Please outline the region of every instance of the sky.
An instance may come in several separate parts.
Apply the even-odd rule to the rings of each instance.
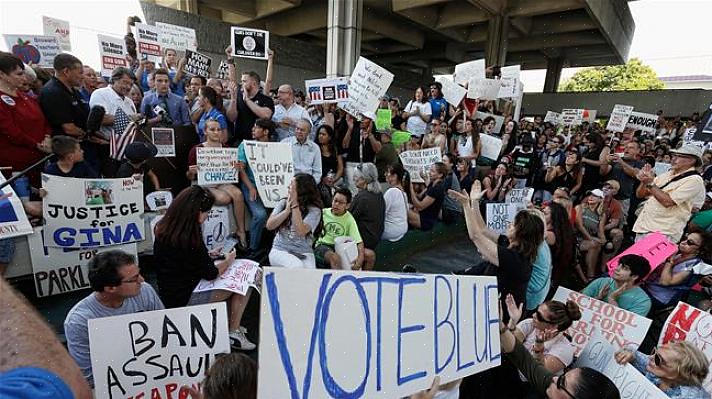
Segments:
[[[712,0],[637,0],[628,3],[636,25],[629,58],[637,57],[655,69],[659,76],[675,76],[701,74],[712,75],[712,49],[709,18],[712,13]],[[125,34],[125,23],[127,15],[138,15],[145,20],[137,0],[0,0],[0,34],[39,34],[43,32],[42,15],[70,21],[73,54],[95,68],[99,65],[98,44],[95,36],[99,33],[121,37]],[[521,78],[526,91],[539,92],[543,89],[545,70],[523,71]],[[572,76],[578,68],[562,70],[562,80]],[[3,39],[0,43],[0,49],[8,50]],[[33,14],[28,16],[28,9]]]

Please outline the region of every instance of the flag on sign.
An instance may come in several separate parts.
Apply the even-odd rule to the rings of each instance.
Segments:
[[[123,158],[125,149],[135,138],[137,127],[136,123],[131,121],[127,114],[121,109],[121,108],[117,108],[115,115],[114,114],[115,119],[112,132],[110,138],[110,157],[117,160],[122,160]]]
[[[347,99],[349,98],[348,91],[348,85],[344,84],[339,84],[337,87],[337,99]]]
[[[311,100],[314,101],[318,101],[322,99],[321,91],[321,87],[317,86],[315,86],[309,88],[309,95]]]

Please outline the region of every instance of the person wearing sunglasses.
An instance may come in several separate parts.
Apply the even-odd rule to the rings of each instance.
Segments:
[[[625,350],[621,350],[615,354],[616,361],[620,364],[630,363],[652,383],[670,398],[675,399],[710,399],[710,394],[701,386],[709,371],[709,361],[703,352],[688,341],[672,341],[654,348],[651,355],[646,355],[638,351],[634,352]]]
[[[556,376],[543,364],[537,361],[533,355],[526,349],[524,344],[518,341],[513,332],[509,330],[500,317],[499,325],[501,349],[504,355],[522,374],[530,383],[533,389],[539,394],[551,399],[620,399],[620,394],[618,389],[609,378],[599,372],[587,367],[565,369],[561,375]]]

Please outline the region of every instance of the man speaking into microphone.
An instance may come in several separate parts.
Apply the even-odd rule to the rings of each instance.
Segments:
[[[170,92],[170,80],[167,69],[157,69],[153,72],[155,87],[154,91],[150,92],[143,98],[141,110],[148,119],[149,126],[157,126],[170,127],[191,125],[188,108],[187,104],[182,97]]]

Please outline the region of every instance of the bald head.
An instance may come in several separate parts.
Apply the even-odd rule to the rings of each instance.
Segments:
[[[288,107],[292,105],[294,101],[294,91],[291,85],[285,84],[278,87],[278,96],[280,101],[283,106]]]

